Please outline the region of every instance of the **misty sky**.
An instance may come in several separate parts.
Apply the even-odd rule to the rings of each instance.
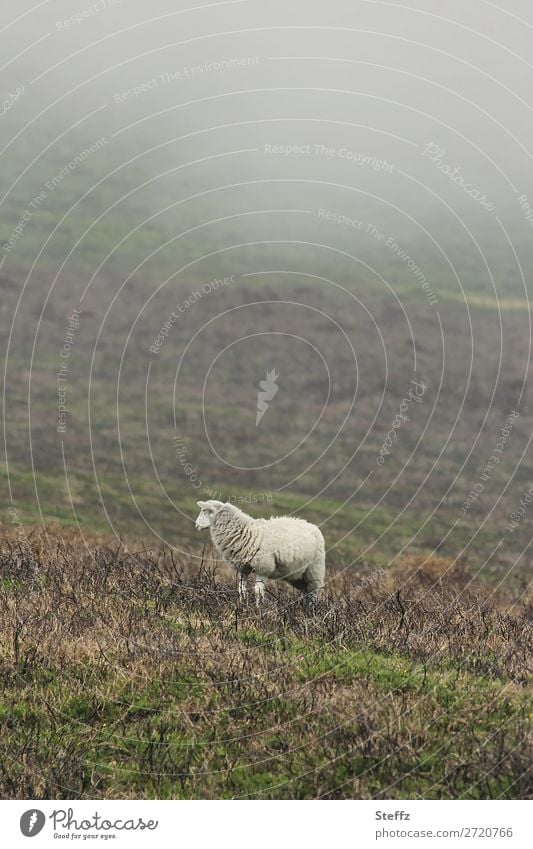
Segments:
[[[418,209],[453,218],[446,204],[472,222],[480,211],[479,197],[486,197],[499,213],[506,215],[520,237],[528,232],[518,197],[532,196],[530,140],[532,132],[530,47],[533,32],[527,3],[514,0],[499,5],[483,1],[438,3],[434,0],[405,7],[400,2],[263,2],[248,0],[215,3],[189,2],[143,2],[100,0],[95,3],[51,1],[37,4],[4,2],[3,97],[24,86],[24,94],[3,119],[2,142],[8,141],[13,130],[20,132],[16,146],[38,160],[31,172],[45,172],[52,151],[56,162],[70,154],[75,140],[108,137],[107,156],[115,161],[158,144],[161,162],[229,154],[204,166],[216,176],[230,175],[252,179],[303,177],[352,184],[381,198],[381,213],[388,217],[387,201],[416,217]],[[391,173],[341,157],[343,147],[366,162],[385,159],[392,165]],[[300,152],[268,156],[264,145],[300,145]],[[295,195],[295,188],[264,186],[262,196]],[[476,195],[474,200],[438,167],[458,174]],[[307,144],[335,149],[331,155],[303,152]],[[337,191],[338,202],[356,211],[361,199],[348,203],[345,192]],[[494,222],[486,214],[481,221],[492,230]],[[179,142],[170,141],[189,133],[196,134]],[[3,185],[10,179],[3,169]]]

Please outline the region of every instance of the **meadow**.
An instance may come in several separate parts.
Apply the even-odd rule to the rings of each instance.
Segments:
[[[54,798],[459,799],[512,799],[530,796],[529,703],[526,672],[531,642],[528,605],[471,580],[464,570],[441,559],[407,558],[388,572],[334,570],[325,597],[312,617],[293,591],[271,586],[264,609],[238,599],[235,582],[205,547],[201,560],[164,551],[136,551],[96,536],[86,539],[59,528],[21,538],[3,536],[0,563],[0,795],[4,798]]]
[[[465,205],[460,214],[477,231],[483,262],[460,226],[408,194],[427,232],[339,183],[342,162],[264,165],[262,126],[220,129],[222,167],[200,131],[180,146],[166,141],[152,150],[153,128],[113,137],[127,117],[92,114],[82,129],[59,108],[6,148],[0,173],[2,246],[36,196],[45,195],[15,243],[0,259],[0,339],[3,355],[3,497],[0,529],[0,794],[4,798],[439,798],[525,798],[531,795],[529,750],[531,613],[531,335],[530,290],[513,259],[529,252],[529,236],[507,245],[491,219]],[[313,617],[289,590],[271,585],[265,609],[238,600],[234,577],[194,529],[197,498],[233,499],[254,515],[298,514],[320,525],[327,543],[327,592]],[[433,303],[408,264],[369,227],[372,220],[406,250],[431,284]],[[107,143],[50,189],[43,189],[88,143],[104,136]],[[8,139],[32,116],[27,96],[1,117]],[[258,386],[274,368],[280,389],[257,425]],[[365,229],[349,230],[319,214],[323,208],[365,217]],[[350,182],[374,188],[375,173],[351,169]],[[52,144],[62,120],[72,123],[59,146]],[[158,140],[184,129],[157,123]],[[236,166],[231,148],[247,148]]]

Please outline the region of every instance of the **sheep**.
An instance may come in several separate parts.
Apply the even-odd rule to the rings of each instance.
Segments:
[[[212,541],[218,552],[239,573],[239,596],[244,597],[247,591],[246,580],[252,573],[255,577],[255,599],[257,605],[264,599],[266,579],[281,580],[304,593],[312,606],[317,601],[324,586],[325,574],[325,547],[323,535],[318,527],[304,520],[290,517],[273,517],[269,519],[254,519],[233,504],[214,500],[196,502],[201,509],[194,525],[198,531],[209,529]]]

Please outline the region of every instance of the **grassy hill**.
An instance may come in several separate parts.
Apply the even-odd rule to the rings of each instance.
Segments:
[[[46,536],[36,531],[25,539],[3,534],[0,561],[0,665],[3,685],[0,703],[0,793],[3,798],[318,798],[525,798],[529,793],[527,656],[532,637],[524,599],[519,606],[503,593],[473,582],[460,566],[441,560],[406,559],[390,572],[331,570],[327,593],[315,616],[308,616],[294,592],[273,586],[264,610],[238,600],[234,581],[206,550],[201,559],[154,551],[137,551],[56,529]]]
[[[431,15],[388,4],[314,4],[207,3],[180,10],[168,2],[99,3],[99,14],[73,16],[68,0],[5,12],[0,157],[0,330],[2,441],[0,461],[0,794],[9,797],[375,797],[510,798],[527,796],[525,676],[533,506],[531,368],[531,187],[525,79],[516,60],[525,53],[523,19],[506,14],[508,68],[497,40],[503,11],[494,5],[482,18],[486,38],[461,23],[452,50],[442,50],[452,19],[436,34]],[[319,523],[327,544],[328,595],[314,619],[279,587],[263,612],[239,603],[230,577],[210,556],[194,527],[197,500],[209,497],[235,500],[256,516],[291,513]],[[275,372],[277,390],[260,422],[256,418],[262,383]]]

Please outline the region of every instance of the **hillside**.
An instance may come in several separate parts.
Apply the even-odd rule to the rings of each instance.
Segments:
[[[458,566],[443,560],[405,559],[387,573],[331,568],[327,594],[314,616],[309,616],[293,592],[274,586],[263,611],[238,601],[235,583],[206,547],[201,557],[129,549],[94,536],[85,539],[57,528],[17,538],[3,531],[0,560],[0,794],[4,798],[424,798],[428,799],[525,798],[532,792],[529,781],[527,665],[531,636],[526,598],[519,603],[474,581]]]

